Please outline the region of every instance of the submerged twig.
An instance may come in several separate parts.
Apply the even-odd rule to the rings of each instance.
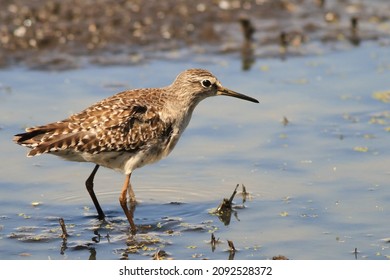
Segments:
[[[212,252],[213,252],[215,251],[216,245],[219,241],[219,237],[217,240],[215,237],[213,233],[211,235],[211,240],[210,244],[211,242]]]
[[[232,204],[232,202],[237,192],[237,191],[239,184],[237,184],[236,187],[229,200],[229,203]]]
[[[61,218],[59,219],[59,223],[60,225],[62,230],[62,234],[59,236],[65,241],[66,241],[68,236],[70,235],[67,232],[65,223],[63,218]]]
[[[227,240],[229,248],[229,260],[233,260],[235,255],[236,250],[234,245],[233,242],[234,241],[228,240]]]
[[[232,209],[232,203],[235,196],[237,192],[237,189],[239,185],[238,183],[234,191],[231,196],[230,199],[224,198],[221,203],[217,208],[216,212],[218,213],[216,214],[221,214],[227,211],[231,211]]]
[[[358,255],[359,253],[356,247],[354,250],[355,261],[356,260],[358,259]]]
[[[227,211],[230,211],[231,209],[231,205],[228,199],[224,198],[218,207],[217,206],[216,213],[220,215],[221,215]]]
[[[95,248],[90,248],[89,251],[90,253],[89,260],[96,260],[96,255],[97,253]]]
[[[215,214],[217,214],[222,222],[226,225],[229,225],[231,217],[233,200],[237,192],[237,189],[239,185],[238,183],[229,199],[226,198],[225,197],[217,208],[215,212]]]
[[[242,185],[242,193],[243,203],[247,202],[246,201],[246,199],[249,194],[246,189],[245,185],[243,183]]]
[[[230,251],[234,251],[235,252],[236,251],[235,247],[233,243],[233,241],[229,240],[227,240],[229,248]]]
[[[168,255],[164,250],[160,250],[160,249],[156,251],[156,254],[155,252],[152,258],[154,260],[161,260],[166,259],[166,258]]]
[[[94,234],[97,235],[92,238],[92,239],[95,243],[99,243],[101,239],[101,236],[99,232],[97,231],[99,230],[94,230]]]
[[[66,228],[65,223],[63,218],[59,218],[59,223],[61,227],[62,233],[60,236],[63,240],[60,250],[60,254],[62,255],[64,254],[66,249],[67,249],[67,238],[69,235],[66,230]]]
[[[283,126],[287,126],[290,122],[287,118],[288,117],[284,116],[282,122]]]

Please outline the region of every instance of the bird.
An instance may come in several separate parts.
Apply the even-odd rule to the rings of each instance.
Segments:
[[[252,102],[259,103],[257,99],[234,91],[224,87],[212,73],[203,69],[188,69],[180,73],[171,85],[159,88],[145,88],[125,90],[94,104],[80,112],[72,115],[63,120],[43,125],[26,128],[24,133],[16,134],[13,139],[15,143],[30,148],[27,156],[31,157],[46,154],[55,155],[70,161],[95,163],[95,168],[84,183],[96,209],[99,220],[104,220],[105,215],[94,192],[94,178],[100,166],[118,171],[126,175],[119,197],[119,202],[130,225],[131,233],[136,234],[137,228],[133,220],[133,211],[129,210],[128,203],[132,206],[136,204],[135,194],[130,179],[134,170],[148,164],[153,163],[167,156],[174,148],[189,122],[195,108],[204,98],[222,95],[234,97]]]

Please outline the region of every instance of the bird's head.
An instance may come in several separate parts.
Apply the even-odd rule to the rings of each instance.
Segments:
[[[248,96],[234,91],[224,87],[213,74],[206,70],[200,69],[189,69],[182,72],[178,75],[176,79],[171,86],[174,88],[174,91],[177,95],[179,92],[178,98],[188,99],[193,102],[197,103],[207,97],[220,95],[224,95],[238,98],[256,103],[260,102],[256,99]]]

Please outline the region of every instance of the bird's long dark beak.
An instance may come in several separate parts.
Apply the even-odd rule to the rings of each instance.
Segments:
[[[233,97],[249,101],[256,103],[258,103],[260,102],[256,99],[248,96],[231,90],[221,86],[218,87],[217,95],[224,95]]]

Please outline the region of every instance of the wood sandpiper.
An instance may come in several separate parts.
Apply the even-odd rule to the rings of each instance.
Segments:
[[[230,96],[257,103],[258,100],[223,87],[216,77],[207,70],[199,69],[190,69],[180,73],[171,85],[161,88],[137,89],[124,91],[103,100],[64,120],[41,126],[27,128],[25,133],[15,135],[13,140],[18,144],[31,148],[28,154],[29,157],[46,153],[56,155],[70,161],[91,162],[96,164],[85,184],[97,211],[99,219],[104,219],[104,213],[93,190],[93,181],[100,165],[109,168],[125,173],[125,179],[119,199],[120,204],[130,224],[132,234],[136,233],[136,226],[133,220],[133,212],[128,209],[128,195],[131,205],[135,205],[136,199],[130,181],[131,174],[135,169],[162,159],[172,151],[189,122],[195,107],[202,100],[208,97],[220,95]]]

